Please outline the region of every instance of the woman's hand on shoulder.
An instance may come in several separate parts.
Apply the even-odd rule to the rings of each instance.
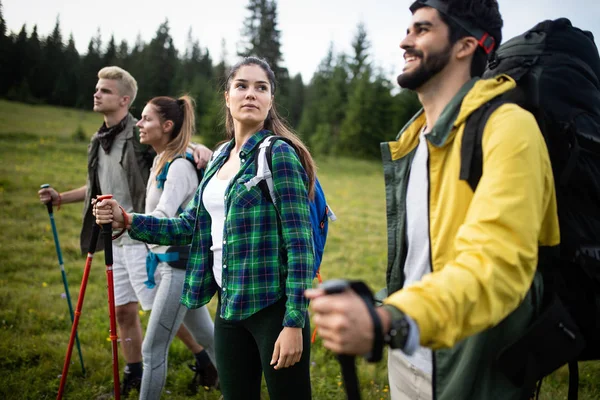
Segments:
[[[213,152],[208,148],[204,145],[198,144],[193,147],[193,156],[196,163],[196,167],[199,169],[205,168],[207,165],[211,157]]]

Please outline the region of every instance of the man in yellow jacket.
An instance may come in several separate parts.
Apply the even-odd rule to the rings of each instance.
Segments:
[[[423,108],[402,130],[395,141],[381,144],[386,187],[388,238],[387,297],[376,312],[381,321],[383,336],[391,348],[388,354],[388,369],[392,399],[520,399],[527,395],[527,389],[514,386],[499,368],[496,359],[502,349],[522,335],[539,306],[541,276],[536,272],[539,247],[559,245],[558,218],[552,170],[544,139],[532,114],[513,104],[504,104],[491,114],[482,134],[483,171],[475,192],[465,180],[459,180],[461,164],[461,143],[467,118],[481,106],[514,87],[516,83],[506,75],[481,81],[488,55],[500,44],[502,23],[496,0],[417,0],[409,7],[414,17],[400,46],[404,51],[405,66],[398,80],[400,86],[417,92]],[[335,352],[349,354],[365,354],[372,351],[377,340],[373,321],[364,302],[351,291],[325,298],[321,289],[307,291],[324,345]]]

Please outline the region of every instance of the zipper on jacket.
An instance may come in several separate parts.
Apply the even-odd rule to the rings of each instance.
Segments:
[[[431,186],[430,182],[431,178],[430,173],[430,157],[431,157],[428,146],[428,141],[425,134],[422,139],[426,141],[425,142],[427,153],[427,229],[429,241],[429,263],[430,273],[434,272],[433,271],[432,242],[431,237],[431,228],[430,224],[431,212]],[[435,351],[431,349],[432,359],[432,374],[431,378],[432,382],[432,400],[436,400],[436,360]]]

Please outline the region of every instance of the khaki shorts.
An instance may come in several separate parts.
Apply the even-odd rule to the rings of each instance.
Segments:
[[[113,274],[115,305],[120,306],[135,302],[139,302],[143,310],[151,310],[158,285],[160,281],[160,274],[157,267],[155,277],[156,286],[150,290],[144,283],[147,279],[146,264],[146,256],[148,251],[146,245],[138,242],[134,244],[118,245],[113,245]]]
[[[412,365],[402,354],[401,350],[390,350],[388,353],[388,374],[391,398],[393,400],[432,400],[432,382],[431,375]]]

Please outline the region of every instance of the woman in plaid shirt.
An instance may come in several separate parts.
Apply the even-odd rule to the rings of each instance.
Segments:
[[[96,205],[97,222],[103,224],[112,222],[115,228],[126,226],[133,238],[149,243],[180,245],[192,243],[181,302],[189,308],[203,307],[217,292],[218,306],[215,321],[215,344],[219,377],[224,399],[260,399],[261,376],[264,371],[270,399],[309,399],[311,395],[309,367],[309,322],[307,314],[308,303],[302,292],[311,286],[314,257],[309,216],[309,199],[313,194],[316,168],[308,150],[278,116],[274,105],[275,74],[264,60],[249,56],[233,67],[226,82],[225,101],[227,109],[226,128],[229,141],[209,165],[197,192],[182,214],[175,218],[162,218],[122,212],[115,200],[106,200]],[[278,140],[273,146],[272,157],[275,205],[265,198],[258,186],[249,184],[256,174],[254,155],[262,139],[273,134],[288,138],[294,146]]]

